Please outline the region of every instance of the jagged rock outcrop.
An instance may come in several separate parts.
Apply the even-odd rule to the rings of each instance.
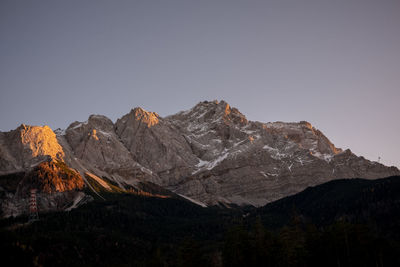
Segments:
[[[50,158],[54,159],[63,160],[64,152],[57,140],[55,133],[47,126],[30,126],[22,124],[21,126],[14,130],[7,132],[0,132],[0,174],[26,169],[37,164],[42,161]]]
[[[170,184],[168,188],[174,191],[209,204],[225,203],[248,204],[259,206],[302,190],[309,186],[319,184],[333,179],[362,177],[367,178],[376,178],[399,174],[399,170],[395,167],[389,168],[375,162],[371,162],[355,155],[348,150],[344,151],[335,147],[322,133],[307,122],[291,123],[276,122],[272,123],[249,122],[237,109],[233,109],[225,102],[206,102],[198,104],[190,110],[166,118],[169,122],[177,127],[185,136],[192,148],[193,153],[198,157],[198,161],[192,174],[179,180],[176,184]]]
[[[19,188],[26,188],[37,182],[47,184],[47,177],[53,177],[44,191],[48,197],[44,198],[51,202],[54,195],[62,197],[64,206],[75,206],[83,196],[82,187],[98,192],[97,187],[101,187],[108,192],[117,191],[125,192],[132,191],[139,192],[151,182],[198,202],[213,205],[220,203],[261,206],[267,203],[298,192],[308,187],[339,178],[379,178],[400,174],[398,169],[367,160],[354,154],[349,150],[343,150],[334,146],[324,134],[305,121],[297,123],[274,122],[266,123],[248,121],[244,115],[224,101],[205,101],[198,104],[191,109],[163,118],[156,113],[139,108],[133,109],[114,123],[105,116],[93,115],[85,122],[74,122],[65,131],[57,130],[57,137],[49,127],[27,126],[23,125],[15,130],[0,134],[0,174],[15,172],[24,172]],[[63,185],[63,177],[53,163],[48,162],[61,162],[73,173],[79,174],[82,180],[69,178],[67,185]],[[6,184],[0,184],[1,199],[8,199],[8,207],[12,207],[10,197],[18,196],[17,190],[13,193]],[[48,170],[45,176],[39,174],[43,168]],[[79,196],[72,192],[79,192]]]
[[[133,164],[133,161],[128,151],[119,141],[113,130],[113,124],[111,120],[103,116],[93,115],[85,122],[73,122],[66,130],[65,137],[73,151],[74,155],[79,159],[87,162],[95,167],[106,168],[118,168],[127,165]]]
[[[70,159],[70,164],[75,165],[77,169],[83,172],[92,172],[102,176],[108,176],[115,180],[122,187],[126,184],[136,183],[140,180],[150,181],[156,183],[160,183],[159,177],[150,170],[144,167],[135,160],[131,152],[126,148],[117,135],[114,130],[114,125],[111,120],[104,116],[96,115],[91,115],[86,122],[74,122],[66,129],[65,134],[59,136],[60,141],[69,147],[74,157]],[[79,160],[79,164],[76,164],[75,160]]]
[[[131,153],[134,159],[147,168],[158,174],[161,178],[160,184],[167,185],[177,180],[190,174],[197,160],[186,140],[179,130],[174,127],[174,125],[163,119],[157,114],[153,112],[148,112],[141,108],[135,108],[128,114],[117,120],[115,127],[115,131],[123,143]]]

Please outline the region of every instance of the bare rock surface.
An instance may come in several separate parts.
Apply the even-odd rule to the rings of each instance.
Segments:
[[[92,172],[100,176],[106,176],[116,181],[122,188],[124,184],[135,184],[142,180],[148,181],[156,183],[160,183],[159,177],[151,170],[144,167],[135,160],[133,155],[121,141],[114,129],[114,125],[111,120],[104,116],[98,115],[91,115],[86,122],[73,122],[66,130],[64,136],[59,136],[59,141],[69,147],[68,151],[71,151],[72,157],[68,158],[70,165],[82,172]]]
[[[181,112],[165,118],[182,132],[198,159],[195,169],[188,177],[184,177],[174,184],[169,184],[169,189],[211,205],[221,202],[259,206],[278,199],[298,192],[308,187],[339,178],[354,178],[358,177],[371,179],[400,174],[396,167],[390,167],[358,157],[349,150],[343,151],[333,145],[324,134],[307,122],[291,123],[280,122],[264,123],[248,121],[237,109],[231,107],[224,101],[219,102],[215,101],[211,102],[206,101],[200,103],[190,110]]]
[[[142,165],[156,173],[161,177],[160,185],[169,185],[190,174],[198,160],[196,156],[192,153],[192,149],[187,141],[180,131],[172,124],[167,120],[165,120],[155,113],[146,111],[141,108],[135,108],[129,113],[116,121],[115,130],[121,141],[131,153],[134,159]]]
[[[21,126],[14,130],[7,132],[0,132],[0,174],[22,170],[33,166],[41,162],[50,158],[54,159],[63,160],[64,154],[63,148],[61,146],[58,142],[55,133],[47,126],[30,126],[22,124]]]
[[[141,108],[135,108],[114,123],[103,115],[91,115],[86,122],[74,122],[65,130],[58,129],[54,132],[47,126],[30,126],[22,125],[11,132],[0,132],[0,175],[24,172],[23,178],[11,187],[6,183],[0,183],[0,195],[3,200],[3,212],[7,210],[6,214],[15,214],[15,210],[22,211],[17,206],[26,201],[27,189],[36,184],[49,184],[41,189],[43,205],[43,209],[51,210],[62,205],[66,210],[76,207],[85,196],[83,187],[96,191],[86,177],[95,177],[96,184],[112,190],[120,189],[139,190],[139,185],[154,183],[199,203],[213,205],[221,203],[260,206],[283,197],[296,193],[310,186],[341,178],[361,178],[374,179],[400,174],[398,169],[367,160],[349,151],[335,147],[325,135],[306,121],[296,122],[273,122],[265,123],[250,121],[236,109],[224,101],[205,101],[197,104],[191,109],[163,118],[156,113],[147,111]],[[65,164],[65,169],[77,174],[80,178],[72,176],[67,181],[57,177],[63,177],[54,162]],[[49,181],[41,179],[40,172],[45,167],[48,177],[54,178]]]

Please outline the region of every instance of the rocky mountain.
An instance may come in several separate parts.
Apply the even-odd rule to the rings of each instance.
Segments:
[[[165,118],[183,133],[193,152],[199,159],[189,177],[183,177],[178,183],[167,185],[171,190],[184,194],[209,204],[225,203],[248,204],[259,206],[283,197],[299,192],[307,187],[325,182],[333,179],[362,177],[371,179],[398,174],[399,170],[394,167],[390,168],[355,155],[349,150],[343,151],[335,147],[322,133],[307,122],[291,123],[278,122],[264,123],[248,121],[237,109],[230,107],[225,101],[217,102],[201,102],[190,110]]]
[[[4,216],[25,213],[29,187],[35,186],[43,199],[42,210],[64,209],[74,207],[87,200],[88,191],[101,196],[101,191],[139,192],[150,186],[160,186],[202,205],[231,204],[261,206],[267,203],[298,192],[308,187],[339,178],[362,178],[373,179],[400,174],[398,169],[367,160],[354,154],[349,150],[344,151],[334,146],[324,134],[305,121],[294,123],[277,122],[265,123],[249,121],[235,108],[223,101],[205,101],[198,104],[191,109],[163,118],[156,113],[139,108],[133,109],[114,123],[105,116],[91,115],[86,122],[74,122],[65,130],[56,130],[57,135],[47,126],[40,127],[22,125],[13,131],[0,133],[0,188]],[[49,204],[54,194],[63,195],[57,206]]]
[[[49,158],[62,159],[64,155],[63,149],[57,141],[56,135],[49,126],[39,127],[41,126],[28,126],[23,124],[14,130],[9,132],[0,132],[0,174],[11,172],[20,171],[33,166],[44,160]]]

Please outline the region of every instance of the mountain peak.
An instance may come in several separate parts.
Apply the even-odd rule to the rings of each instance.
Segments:
[[[246,117],[236,108],[230,106],[226,101],[223,100],[219,101],[216,100],[212,101],[204,101],[200,102],[193,107],[189,110],[180,112],[167,118],[176,119],[174,118],[180,119],[185,118],[189,120],[205,121],[216,122],[221,120],[227,124],[231,123],[244,125],[248,123]]]
[[[29,148],[32,157],[36,157],[44,155],[48,155],[52,158],[62,160],[64,153],[62,148],[58,142],[55,134],[49,126],[31,126],[23,124],[18,128],[17,128],[20,133],[21,142],[25,148]]]
[[[140,107],[135,107],[137,108],[132,109],[130,113],[131,114],[132,114],[135,119],[135,120],[140,121],[146,124],[149,128],[159,123],[159,120],[160,116],[155,112],[150,112]]]
[[[267,127],[274,132],[282,134],[288,139],[298,144],[302,147],[310,150],[314,156],[323,158],[329,156],[335,155],[343,151],[341,148],[336,148],[332,142],[320,131],[312,126],[312,124],[306,121],[294,122],[283,122],[279,121],[275,122],[266,123]]]
[[[311,129],[313,128],[312,124],[307,121],[300,121],[299,123],[300,125],[304,125],[306,128]]]
[[[89,116],[88,120],[87,120],[83,122],[76,121],[70,124],[66,130],[68,132],[72,130],[85,131],[91,130],[94,129],[103,130],[108,132],[113,130],[114,126],[113,122],[107,117],[102,115],[95,115],[93,114]]]
[[[36,165],[44,160],[55,159],[62,161],[64,160],[65,154],[62,146],[58,142],[56,135],[49,126],[33,126],[22,124],[19,127],[8,132],[0,133],[0,174],[23,169],[30,168]]]
[[[89,116],[88,120],[91,121],[108,121],[112,122],[109,118],[103,115],[93,114]]]
[[[348,151],[343,152],[332,144],[324,134],[307,121],[293,122],[275,122],[267,123],[247,121],[244,115],[225,101],[202,101],[190,109],[165,118],[139,107],[133,109],[113,123],[107,117],[99,115],[91,115],[86,122],[73,122],[63,135],[56,136],[48,126],[43,127],[22,125],[16,130],[0,134],[0,173],[8,173],[12,171],[29,171],[39,164],[53,158],[63,158],[66,165],[82,173],[89,172],[99,177],[104,177],[122,189],[136,186],[139,181],[152,182],[206,204],[231,203],[259,206],[297,192],[303,189],[332,179],[362,177],[371,179],[398,174],[400,170],[386,167],[376,162],[371,162]],[[79,176],[66,185],[57,178],[64,177],[53,164],[44,163],[37,169],[39,173],[46,172],[55,179],[43,179],[44,184],[50,183],[54,184],[46,191],[50,194],[76,188],[82,190]]]

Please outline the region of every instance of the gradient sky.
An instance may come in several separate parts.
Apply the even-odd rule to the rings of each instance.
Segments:
[[[120,1],[116,0],[40,1],[0,0],[0,131],[9,131],[22,123],[65,128],[74,120],[85,121],[90,114],[103,114],[115,120],[137,105],[165,116],[189,108],[203,100],[223,99],[238,109],[251,120],[268,121],[295,121],[306,120],[325,133],[337,147],[347,148],[371,160],[381,157],[384,164],[400,166],[400,121],[399,117],[400,83],[400,0],[288,1],[283,0],[271,1],[230,0],[174,1]]]

